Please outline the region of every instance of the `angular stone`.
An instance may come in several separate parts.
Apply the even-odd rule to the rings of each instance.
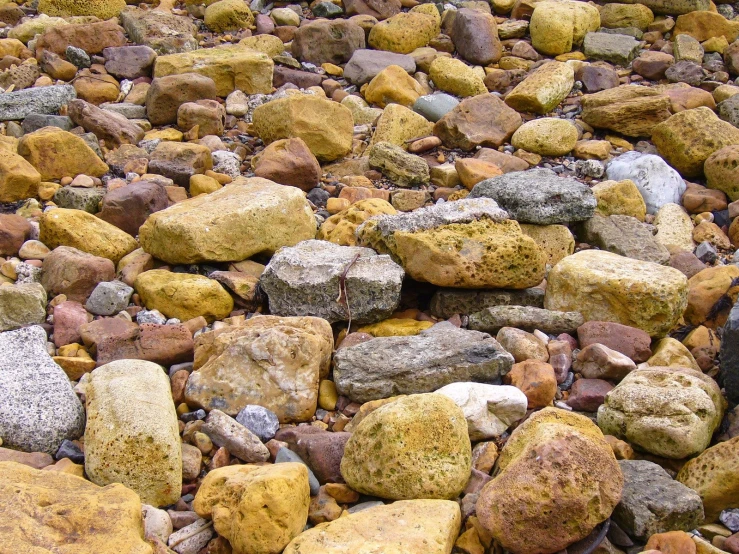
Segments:
[[[589,321],[578,327],[577,334],[581,349],[597,343],[623,354],[637,363],[646,361],[652,354],[650,348],[651,338],[645,331],[617,323],[601,321]]]
[[[365,402],[389,397],[394,395],[430,392],[453,382],[470,381],[499,384],[501,376],[509,371],[513,363],[513,357],[494,339],[485,333],[459,329],[447,323],[440,323],[414,336],[376,338],[360,344],[339,349],[334,358],[334,379],[339,392],[357,402]]]
[[[83,127],[86,131],[94,133],[97,138],[114,147],[124,144],[137,144],[144,138],[144,130],[123,115],[101,109],[94,105],[78,98],[69,102],[68,107],[68,114],[75,124]]]
[[[416,63],[412,57],[404,54],[400,54],[364,49],[358,49],[353,52],[351,57],[344,68],[343,77],[355,85],[360,86],[371,81],[379,73],[386,68],[392,65],[398,66],[404,69],[407,73],[411,74],[415,72],[416,68]]]
[[[54,249],[44,260],[41,282],[50,296],[64,294],[69,301],[85,302],[98,283],[106,281],[112,281],[115,277],[115,266],[111,260],[83,252],[75,248],[61,246]]]
[[[74,177],[80,174],[96,177],[104,175],[110,169],[87,144],[81,137],[55,127],[46,127],[22,137],[18,144],[18,153],[37,169],[41,175],[41,180],[46,181],[60,179],[64,177]]]
[[[409,12],[410,13],[401,12],[373,26],[368,37],[369,46],[377,50],[389,51],[402,54],[409,54],[418,48],[426,46],[439,33],[439,25],[437,19],[425,13]]]
[[[356,50],[365,48],[365,34],[363,29],[352,20],[339,20],[334,21],[324,20],[316,20],[307,22],[299,27],[295,33],[291,48],[294,56],[301,61],[319,65],[324,63],[343,64],[349,61]]]
[[[157,78],[152,81],[146,95],[146,109],[147,117],[153,126],[177,122],[177,110],[182,104],[200,99],[215,99],[216,95],[215,81],[209,77],[195,73],[169,75]]]
[[[710,7],[710,0],[605,0],[607,3],[616,2],[627,4],[642,4],[656,13],[663,14],[679,15],[695,11],[707,11]]]
[[[437,290],[431,300],[429,309],[432,316],[446,320],[456,314],[468,315],[494,306],[530,306],[538,308],[543,308],[544,290],[539,288],[529,288],[521,290],[475,290],[443,289]]]
[[[530,30],[532,45],[537,51],[545,55],[554,56],[571,52],[573,48],[581,45],[586,33],[590,31],[596,31],[600,25],[600,17],[597,9],[590,5],[578,2],[565,1],[567,2],[536,2],[531,17]]]
[[[230,454],[247,463],[256,463],[268,461],[270,456],[269,451],[261,442],[258,437],[226,414],[217,409],[212,409],[208,415],[202,428],[203,432],[210,437],[215,445],[226,448]]]
[[[611,349],[601,344],[596,343],[583,347],[578,354],[573,364],[573,369],[587,379],[608,379],[616,381],[620,381],[632,371],[636,369],[636,365],[630,358],[619,352]]]
[[[583,378],[577,380],[573,383],[566,403],[576,411],[596,412],[599,406],[603,404],[605,397],[614,387],[610,382],[599,379],[593,379]]]
[[[107,72],[120,79],[135,79],[141,77],[149,76],[157,54],[153,49],[145,45],[133,45],[135,46],[115,47],[109,47],[103,50],[103,55],[105,59],[105,68]]]
[[[275,141],[268,145],[260,155],[254,160],[255,164],[254,169],[255,176],[270,180],[285,185],[294,186],[306,192],[318,186],[322,173],[319,163],[303,140],[299,138],[289,138]]]
[[[31,114],[53,114],[58,113],[61,107],[66,104],[77,96],[75,89],[70,85],[54,85],[45,87],[32,88],[4,93],[0,97],[0,121],[22,120]]]
[[[177,16],[166,11],[133,9],[128,9],[121,13],[120,19],[122,25],[133,42],[138,45],[144,45],[153,49],[157,54],[162,55],[191,51],[198,49],[198,43],[194,36],[197,27],[188,16]]]
[[[115,226],[133,236],[137,236],[140,228],[151,214],[165,209],[169,203],[165,187],[154,182],[144,181],[131,182],[126,186],[111,190],[102,198],[102,210],[96,215],[101,219]]]
[[[386,255],[377,255],[370,249],[355,247],[339,246],[328,242],[311,240],[302,242],[295,246],[283,248],[273,256],[261,278],[260,284],[269,299],[271,313],[284,316],[316,315],[331,322],[351,320],[361,323],[372,323],[389,317],[397,308],[400,298],[400,291],[404,274],[403,270]],[[343,287],[345,300],[337,300],[336,291]]]
[[[615,34],[599,32],[590,32],[585,35],[583,46],[583,51],[588,58],[607,61],[620,66],[627,66],[637,55],[640,49],[640,42],[634,38],[623,34]]]
[[[672,251],[682,251],[691,252],[695,246],[692,238],[693,230],[693,224],[691,218],[679,204],[673,203],[669,203],[663,205],[657,212],[656,216],[653,223],[657,229],[656,240]]]
[[[250,404],[241,409],[236,416],[236,421],[248,429],[257,436],[264,442],[271,440],[279,429],[280,425],[278,416],[272,411],[260,405]]]
[[[7,331],[30,325],[44,323],[46,316],[46,292],[40,284],[32,282],[32,283],[17,284],[9,286],[0,286],[0,332]]]
[[[655,126],[670,117],[670,100],[668,96],[654,89],[642,86],[626,85],[582,96],[582,115],[583,121],[596,128],[608,129],[632,137],[651,136]]]
[[[578,312],[561,312],[546,310],[541,308],[528,306],[505,305],[489,307],[470,315],[468,327],[471,329],[491,333],[497,333],[502,327],[513,327],[530,331],[537,329],[545,333],[557,335],[563,333],[573,333],[584,321],[582,315]]]
[[[15,214],[0,214],[0,256],[15,256],[19,251],[24,242],[30,238],[32,230],[32,226],[25,218]]]
[[[73,343],[81,343],[82,341],[79,331],[79,327],[88,323],[88,314],[84,307],[81,303],[67,300],[59,304],[54,307],[54,325],[53,338],[56,348]]]
[[[0,202],[14,202],[37,196],[38,192],[38,188],[41,181],[41,175],[32,165],[21,156],[12,152],[0,151]]]
[[[213,159],[209,148],[201,144],[185,143],[169,141],[161,141],[150,155],[147,170],[173,180],[175,184],[185,187],[189,186],[190,178],[194,175],[200,175],[213,168]]]
[[[40,56],[44,50],[49,50],[61,56],[66,56],[67,47],[71,46],[81,49],[89,55],[101,53],[106,47],[126,45],[126,38],[116,19],[111,19],[104,21],[91,21],[78,24],[47,26],[36,40],[36,54]]]
[[[121,311],[127,307],[130,298],[133,293],[133,289],[127,285],[119,281],[113,281],[111,282],[102,282],[97,285],[86,302],[86,308],[92,313],[96,315],[113,315]]]
[[[471,64],[485,66],[498,61],[502,54],[502,47],[498,38],[498,32],[495,18],[491,15],[467,8],[462,8],[456,12],[451,31],[451,36],[457,51],[462,58]]]
[[[431,122],[435,123],[456,107],[461,102],[453,96],[443,93],[428,95],[424,95],[418,98],[412,107],[413,111],[422,115]]]
[[[565,63],[552,61],[546,63],[530,74],[507,95],[505,101],[509,106],[520,112],[532,112],[540,114],[548,113],[562,101],[570,92],[574,85],[574,70],[571,65]]]
[[[99,204],[105,193],[104,188],[87,188],[67,186],[59,188],[54,195],[53,200],[56,205],[61,208],[85,211],[86,213],[96,214],[99,210]]]
[[[438,56],[431,64],[429,68],[429,76],[438,89],[460,97],[470,97],[487,93],[487,89],[481,76],[462,61],[450,57]]]
[[[731,202],[739,200],[739,173],[736,168],[739,167],[739,145],[729,145],[715,152],[707,158],[704,167],[704,171],[707,181],[707,186],[711,189],[725,192]]]
[[[370,167],[379,170],[398,187],[411,187],[425,185],[429,183],[430,176],[428,164],[420,157],[407,153],[400,147],[387,142],[378,142],[368,149]]]
[[[670,258],[670,253],[663,245],[656,241],[652,232],[636,219],[629,216],[616,215],[605,217],[596,215],[583,223],[580,238],[589,244],[597,246],[604,250],[634,259],[661,264],[666,264]]]
[[[112,329],[113,325],[109,325],[107,329],[102,325],[103,329],[96,329],[94,322],[80,328],[83,339],[95,345],[98,366],[118,360],[144,360],[168,367],[175,364],[189,362],[193,357],[193,344],[191,331],[183,325],[177,324],[162,325],[153,323],[143,323],[139,326],[133,323]],[[115,322],[117,318],[111,318],[97,321],[110,321]]]
[[[677,19],[673,32],[675,36],[686,34],[700,42],[703,42],[716,37],[725,37],[730,44],[735,41],[739,35],[739,23],[733,20],[729,20],[719,13],[707,11],[694,11],[690,13],[680,15]]]
[[[372,121],[377,120],[375,129],[368,148],[379,142],[388,142],[400,146],[407,146],[406,141],[422,136],[427,136],[432,133],[434,126],[422,116],[399,104],[390,104],[383,110],[378,119],[376,114],[372,116]]]

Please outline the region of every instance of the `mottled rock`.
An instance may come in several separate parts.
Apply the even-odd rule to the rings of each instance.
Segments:
[[[238,422],[218,409],[212,409],[208,415],[202,428],[203,432],[210,437],[214,444],[220,447],[225,447],[229,453],[247,463],[255,463],[267,461],[270,455],[267,447],[263,445],[259,438]]]
[[[583,223],[580,238],[589,244],[597,246],[604,250],[634,259],[661,264],[666,264],[670,258],[669,250],[656,240],[653,233],[635,218],[623,215],[614,215],[606,217],[596,215]]]
[[[502,327],[513,327],[530,331],[537,329],[545,333],[552,334],[571,333],[584,323],[583,316],[578,312],[561,312],[546,310],[538,307],[509,305],[487,307],[483,310],[471,314],[468,325],[470,329],[492,333],[497,333]]]
[[[23,326],[44,323],[46,314],[46,293],[43,286],[37,283],[24,283],[0,287],[0,332],[17,329]]]

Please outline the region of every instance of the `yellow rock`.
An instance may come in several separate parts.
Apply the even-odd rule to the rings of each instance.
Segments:
[[[532,16],[529,29],[531,35],[533,47],[540,53],[551,56],[555,56],[569,52],[576,46],[581,45],[587,32],[596,31],[600,26],[600,16],[598,10],[595,6],[582,2],[566,1],[552,1],[536,2]]]
[[[427,136],[432,134],[434,124],[427,120],[422,116],[405,107],[398,104],[390,104],[383,110],[382,114],[378,120],[368,148],[379,142],[386,142],[407,148],[405,141],[413,138]]]
[[[278,37],[273,35],[262,34],[245,38],[240,41],[239,44],[256,51],[262,52],[273,58],[284,53],[285,49],[284,43]]]
[[[559,261],[570,255],[574,252],[575,243],[573,235],[567,227],[563,225],[544,225],[520,224],[521,230],[524,234],[532,238],[544,253],[547,259],[546,263],[552,266],[556,265]]]
[[[525,123],[515,131],[511,139],[511,143],[514,147],[543,156],[564,156],[573,150],[578,140],[578,130],[569,120],[557,118],[540,118]]]
[[[715,325],[722,326],[725,321],[719,320],[707,321],[712,310],[718,301],[730,290],[735,279],[739,279],[739,267],[730,264],[706,268],[691,277],[688,281],[689,288],[688,299],[688,304],[684,314],[685,320],[692,325],[699,325],[705,322],[711,327]],[[736,297],[729,299],[735,301]],[[724,313],[723,318],[727,317]]]
[[[418,48],[426,46],[439,32],[439,23],[432,15],[417,12],[399,13],[374,25],[369,33],[368,42],[373,49],[389,51],[403,54],[407,54]]]
[[[586,250],[566,257],[549,272],[544,304],[546,309],[564,311],[580,311],[587,321],[612,321],[641,329],[656,337],[664,336],[678,321],[686,307],[688,288],[687,278],[678,270],[653,263],[624,257],[606,251]]]
[[[318,404],[320,408],[331,411],[335,410],[339,395],[334,382],[330,380],[325,379],[320,381],[319,388]]]
[[[655,88],[636,86],[625,85],[586,95],[582,99],[582,118],[584,122],[596,128],[608,129],[632,137],[651,136],[656,126],[670,118],[670,98]]]
[[[715,152],[707,159],[704,165],[704,171],[707,181],[707,186],[712,189],[720,190],[726,194],[731,202],[739,199],[739,162],[739,145],[730,145]]]
[[[546,63],[530,74],[506,96],[505,103],[519,112],[532,112],[542,114],[549,112],[561,102],[569,93],[574,85],[574,70],[570,64],[554,61]]]
[[[77,381],[86,373],[88,373],[95,369],[96,365],[96,361],[89,358],[60,356],[54,356],[53,359],[64,371],[70,380]]]
[[[351,111],[346,107],[330,100],[313,95],[303,94],[295,94],[258,106],[253,113],[253,125],[258,136],[267,144],[277,140],[296,137],[301,138],[320,162],[332,161],[345,156],[351,151],[353,134],[353,119]]]
[[[38,187],[38,195],[39,199],[47,201],[52,200],[54,196],[57,191],[62,186],[60,184],[51,182],[41,182]]]
[[[615,28],[634,27],[646,32],[648,26],[654,21],[654,14],[648,7],[641,4],[612,3],[599,7],[601,24],[605,28]]]
[[[341,105],[346,106],[351,111],[354,123],[354,125],[372,124],[383,114],[383,110],[379,108],[372,108],[360,96],[352,95],[348,95],[341,101]]]
[[[63,472],[38,470],[15,462],[0,462],[0,516],[5,523],[2,527],[3,548],[10,552],[29,554],[41,554],[55,551],[66,554],[81,554],[113,552],[132,554],[153,554],[152,548],[144,539],[144,528],[141,513],[141,502],[136,493],[120,484],[110,485],[102,488],[76,476]]]
[[[693,356],[687,348],[675,338],[667,337],[660,340],[653,349],[653,353],[646,363],[649,366],[657,367],[661,366],[664,367],[689,368],[697,371],[701,371]]]
[[[393,215],[397,213],[396,209],[389,203],[384,200],[373,198],[359,201],[353,204],[346,209],[330,217],[324,221],[320,228],[317,236],[318,240],[326,240],[344,246],[357,246],[356,229],[369,218],[378,215],[386,214]]]
[[[715,349],[717,352],[720,348],[721,342],[720,340],[714,331],[702,325],[699,325],[688,334],[682,342],[691,351],[695,348],[703,348],[707,347]]]
[[[16,137],[8,136],[4,135],[0,135],[0,152],[4,152],[17,153],[17,146],[19,141]]]
[[[85,470],[91,481],[101,485],[121,483],[134,490],[144,503],[156,506],[173,504],[179,499],[182,481],[182,459],[178,425],[168,377],[157,364],[141,360],[118,360],[104,365],[93,371],[85,387],[87,420],[84,440],[85,446]]]
[[[217,533],[228,540],[235,554],[279,554],[291,540],[302,532],[307,522],[310,499],[307,467],[299,463],[282,463],[265,466],[247,465],[227,466],[213,470],[204,478],[193,503],[193,508],[200,517],[212,519]]]
[[[658,211],[655,218],[654,223],[657,229],[656,240],[670,250],[677,250],[692,251],[694,246],[692,238],[693,226],[691,219],[681,206],[673,203],[669,203],[662,206]]]
[[[705,52],[715,52],[723,54],[729,45],[728,40],[723,36],[718,37],[712,37],[701,44]]]
[[[726,84],[722,84],[715,89],[712,94],[715,101],[717,103],[721,102],[739,93],[739,86]]]
[[[401,67],[396,65],[392,65],[385,68],[372,79],[364,92],[365,99],[370,103],[384,108],[387,104],[395,103],[410,107],[424,92],[423,87]]]
[[[695,11],[678,16],[672,35],[688,34],[700,42],[703,42],[711,38],[723,36],[730,43],[736,40],[739,35],[739,22],[732,20],[728,20],[724,17],[716,12],[704,11]]]
[[[18,24],[10,29],[8,35],[10,39],[18,40],[23,43],[27,43],[37,35],[42,33],[47,28],[71,24],[63,18],[59,17],[50,17],[42,13],[38,18],[25,18],[24,22]],[[2,52],[2,47],[0,44],[0,52]]]
[[[272,253],[282,246],[293,246],[301,241],[314,238],[316,230],[312,211],[305,198],[304,193],[295,187],[284,186],[262,178],[239,178],[215,192],[183,201],[151,215],[139,230],[141,244],[145,251],[157,258],[172,264],[188,264],[205,262],[241,261],[261,252]]]
[[[16,38],[2,38],[0,41],[0,57],[11,56],[16,58],[20,57],[21,53],[25,48],[24,43]]]
[[[611,145],[608,141],[602,140],[581,140],[576,143],[573,153],[578,159],[589,159],[606,160],[610,157]]]
[[[180,273],[175,273],[165,270],[150,270],[137,275],[133,286],[147,309],[156,309],[169,318],[177,318],[184,321],[200,316],[205,317],[208,322],[222,319],[228,316],[234,307],[233,300],[227,291],[216,281],[200,275]]]
[[[685,464],[676,477],[677,480],[697,492],[703,501],[706,522],[716,522],[722,510],[739,507],[739,457],[737,453],[739,449],[739,436],[709,448]]]
[[[46,471],[52,471],[64,473],[84,479],[84,466],[73,462],[68,458],[62,458],[54,464],[43,468]]]
[[[444,500],[408,500],[371,508],[343,516],[334,521],[320,524],[302,533],[287,546],[283,554],[356,554],[362,552],[376,552],[386,554],[450,554],[461,526],[461,515],[459,507],[455,502]]]
[[[161,56],[157,57],[154,68],[154,77],[159,77],[194,72],[211,78],[215,82],[217,95],[223,97],[238,89],[248,94],[268,94],[272,91],[273,63],[269,55],[251,49],[240,43],[239,45],[223,46]]]
[[[473,69],[460,60],[446,57],[437,57],[431,64],[429,72],[429,76],[436,86],[439,89],[454,95],[462,97],[475,96],[479,94],[487,94],[487,89],[483,81],[482,77],[475,73]]]
[[[105,20],[117,17],[126,6],[125,0],[40,0],[37,10],[40,14],[45,14],[49,16],[68,17],[73,16],[94,16],[102,20]]]
[[[149,131],[144,135],[144,140],[156,140],[158,139],[163,141],[178,142],[182,142],[183,138],[183,133],[177,129],[173,128],[166,128],[162,129],[157,129]]]
[[[220,33],[228,31],[236,31],[254,27],[254,17],[248,5],[240,0],[220,0],[207,6],[205,10],[204,21],[209,30]]]
[[[80,137],[56,127],[45,127],[36,131],[23,136],[18,145],[18,153],[37,169],[41,176],[41,180],[47,181],[60,179],[64,177],[74,177],[80,174],[84,174],[95,177],[99,177],[105,174],[109,168]]]
[[[597,203],[596,213],[604,216],[617,215],[625,215],[633,217],[643,222],[646,215],[646,206],[643,197],[634,183],[630,180],[624,180],[622,181],[604,181],[592,187],[592,191],[597,199]]]
[[[51,249],[61,246],[70,246],[93,255],[107,258],[116,263],[124,256],[139,247],[137,241],[127,233],[85,211],[72,209],[55,208],[43,214],[40,220],[40,233],[39,240]]]
[[[328,75],[335,76],[339,76],[339,77],[343,75],[343,70],[341,67],[331,63],[324,63],[320,65]]]
[[[41,179],[41,175],[32,165],[19,155],[4,149],[0,149],[0,202],[13,202],[36,196]]]
[[[432,321],[418,321],[414,319],[405,319],[392,318],[380,322],[359,328],[356,332],[367,333],[376,337],[405,336],[413,336],[434,325]]]
[[[205,175],[195,174],[190,177],[189,188],[190,193],[192,197],[202,194],[208,194],[216,191],[224,187],[216,179]]]

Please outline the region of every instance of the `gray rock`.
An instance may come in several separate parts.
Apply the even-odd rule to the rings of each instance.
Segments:
[[[580,325],[584,324],[584,317],[578,312],[563,312],[528,306],[521,306],[510,305],[506,306],[492,306],[470,315],[468,327],[475,330],[491,333],[497,333],[502,327],[513,327],[529,331],[537,329],[548,334],[574,333]]]
[[[236,416],[236,421],[248,429],[264,442],[271,440],[279,429],[279,420],[276,414],[268,409],[258,405],[247,405]]]
[[[0,390],[4,399],[0,404],[0,436],[3,440],[3,446],[27,452],[42,452],[54,455],[65,439],[77,439],[83,434],[85,423],[84,410],[65,373],[52,359],[47,352],[47,337],[45,331],[38,325],[17,330],[0,333]]]
[[[614,215],[606,217],[600,215],[596,215],[581,225],[581,231],[579,236],[584,242],[597,246],[602,249],[630,258],[662,264],[667,264],[670,258],[670,254],[666,247],[656,240],[653,233],[642,223],[634,217],[622,215]]]
[[[601,27],[598,32],[602,33],[611,34],[617,34],[630,36],[638,40],[641,40],[643,36],[643,31],[637,28],[633,27],[622,27],[610,29]]]
[[[739,403],[739,301],[734,305],[724,326],[721,344],[720,359],[721,359],[720,370],[720,374],[721,382],[725,389],[727,398],[733,403]]]
[[[705,76],[704,71],[700,64],[684,60],[682,60],[670,66],[665,73],[666,78],[671,82],[675,83],[679,82],[686,83],[697,88],[701,84]]]
[[[345,281],[346,297],[352,320],[361,323],[372,323],[389,317],[398,307],[404,270],[386,255],[378,255],[370,248],[341,246],[325,241],[309,240],[292,247],[282,248],[273,256],[262,275],[260,283],[269,300],[270,313],[283,316],[311,316],[322,317],[330,322],[347,321],[350,317],[345,303],[338,301],[340,278],[346,272]]]
[[[640,42],[633,37],[621,34],[612,34],[600,32],[590,32],[585,35],[583,46],[583,50],[588,59],[604,60],[620,66],[626,66],[638,55],[640,48]]]
[[[409,153],[399,146],[386,142],[378,142],[370,148],[368,154],[370,167],[380,170],[394,185],[404,188],[424,185],[428,184],[430,179],[430,170],[427,162],[420,157]]]
[[[718,256],[718,251],[714,245],[707,241],[702,241],[696,248],[694,253],[696,258],[697,258],[702,262],[709,264],[713,264],[716,260]]]
[[[138,45],[147,45],[160,55],[192,51],[198,49],[198,42],[194,35],[197,29],[188,16],[178,16],[160,11],[149,10],[145,11],[136,8],[124,10],[120,16],[121,23],[132,42]]]
[[[241,174],[240,165],[241,167],[241,161],[237,154],[227,151],[215,151],[211,153],[213,164],[213,171],[231,176],[233,178],[239,177]]]
[[[101,187],[88,188],[80,187],[65,186],[58,189],[54,195],[53,199],[55,204],[60,208],[75,209],[85,211],[92,214],[98,213],[99,209],[99,204],[105,194],[105,189]]]
[[[436,93],[438,94],[427,95],[419,97],[413,105],[411,110],[423,116],[429,121],[435,123],[457,106],[460,101],[455,97],[445,93]]]
[[[57,127],[68,132],[75,126],[72,120],[67,116],[40,114],[30,114],[24,118],[22,125],[23,131],[26,135],[44,127],[50,126]]]
[[[310,468],[303,460],[300,456],[291,450],[285,447],[281,447],[278,451],[275,457],[275,463],[299,463],[304,465],[308,471],[310,491],[311,496],[314,496],[318,494],[320,486],[319,482]]]
[[[128,306],[131,296],[135,292],[133,288],[120,281],[99,282],[88,299],[85,306],[88,311],[96,315],[102,315],[107,316],[117,314]]]
[[[210,411],[201,430],[212,440],[215,445],[226,448],[230,454],[248,463],[266,462],[269,458],[269,452],[259,438],[237,421],[220,410],[215,409]]]
[[[85,50],[71,45],[68,45],[65,52],[66,58],[69,62],[73,64],[79,68],[86,68],[90,67],[92,63],[90,57]]]
[[[146,107],[140,105],[129,103],[106,103],[100,106],[105,110],[120,114],[129,119],[146,119]]]
[[[544,290],[539,288],[529,288],[521,290],[478,290],[440,289],[435,292],[430,302],[430,314],[438,318],[447,319],[456,314],[468,315],[489,307],[511,305],[543,308]]]
[[[739,509],[735,508],[731,509],[727,509],[722,511],[719,517],[719,521],[733,533],[739,532]]]
[[[688,531],[694,529],[703,522],[704,515],[701,498],[696,492],[679,482],[672,479],[666,471],[655,463],[644,460],[619,460],[619,464],[624,477],[622,499],[613,512],[612,518],[628,535],[641,541],[645,541],[653,534],[679,530]]]
[[[348,508],[347,512],[351,514],[355,513],[360,512],[367,509],[385,505],[382,501],[368,501],[366,502],[362,502],[354,505]]]
[[[315,17],[323,17],[328,18],[335,17],[344,13],[343,9],[335,4],[331,2],[321,2],[312,7],[312,11]]]
[[[686,189],[686,185],[679,173],[665,162],[660,156],[632,151],[621,155],[611,161],[606,168],[606,179],[619,181],[628,179],[633,181],[644,198],[648,213],[655,214],[664,205],[670,203],[680,204],[680,200]]]
[[[600,179],[606,170],[601,161],[589,159],[591,160],[578,160],[576,163],[576,171],[579,177],[580,176],[590,177]]]
[[[162,325],[166,324],[167,318],[162,315],[158,310],[147,310],[145,309],[140,311],[136,315],[136,320],[139,325],[147,323]]]
[[[195,554],[203,549],[213,537],[216,532],[206,519],[199,518],[196,521],[176,531],[169,536],[167,542],[171,549],[178,554]]]
[[[0,286],[0,332],[16,329],[22,326],[43,323],[46,317],[46,306],[47,296],[44,287],[38,283],[33,282],[8,286]]]
[[[736,127],[739,127],[739,98],[735,98],[732,96],[718,104],[717,107],[718,114],[721,119],[730,123]]]
[[[54,85],[52,86],[30,88],[0,95],[0,121],[22,120],[30,114],[57,114],[61,107],[76,97],[76,91],[72,85]]]
[[[416,70],[416,64],[414,59],[408,55],[376,50],[358,49],[353,52],[352,56],[345,66],[343,76],[345,78],[352,83],[359,86],[369,82],[379,73],[384,69],[391,65],[396,65],[401,67],[409,73],[414,73]]]
[[[597,202],[589,187],[570,178],[561,178],[553,171],[546,169],[534,169],[526,171],[513,172],[482,181],[475,186],[470,193],[469,198],[492,198],[517,221],[542,225],[567,223],[586,220],[594,215]]]
[[[334,357],[334,379],[339,393],[357,402],[364,402],[381,399],[400,394],[412,394],[432,392],[450,383],[471,381],[500,385],[500,378],[509,372],[514,358],[493,338],[485,333],[460,329],[449,323],[442,322],[414,336],[379,337],[353,346],[338,349]]]

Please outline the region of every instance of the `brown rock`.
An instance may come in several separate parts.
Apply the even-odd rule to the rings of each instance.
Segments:
[[[324,63],[343,64],[348,62],[355,50],[365,48],[365,34],[362,28],[351,20],[315,20],[300,26],[295,33],[292,44],[292,54],[302,61],[319,65]]]
[[[270,143],[256,158],[254,168],[255,175],[285,185],[294,186],[306,192],[314,188],[319,184],[322,174],[321,168],[316,158],[302,139],[296,138],[283,139]]]
[[[730,298],[728,304],[721,309],[717,304],[722,297],[732,288],[734,292],[734,302],[739,291],[736,286],[732,286],[733,282],[739,278],[739,267],[732,265],[709,267],[696,274],[688,280],[688,304],[683,317],[689,324],[696,325],[704,324],[710,328],[722,327],[726,321],[730,308],[734,304]]]
[[[36,54],[38,58],[45,49],[65,57],[67,46],[73,46],[82,49],[90,55],[99,54],[107,47],[122,46],[126,44],[126,38],[121,27],[117,23],[115,19],[111,20],[84,24],[47,27],[36,42]]]
[[[525,361],[514,364],[511,370],[504,378],[504,382],[512,385],[524,392],[528,400],[528,409],[536,409],[551,405],[557,391],[557,383],[553,367],[549,364],[538,360],[529,359]]]
[[[40,55],[39,64],[40,69],[49,75],[53,79],[57,79],[65,81],[71,81],[76,75],[78,68],[73,64],[65,60],[57,54],[48,50],[44,50]]]
[[[683,531],[671,531],[652,535],[643,550],[645,551],[658,551],[663,554],[696,554],[696,543],[692,540],[691,535]]]
[[[84,303],[92,292],[96,285],[101,282],[115,280],[115,266],[111,260],[86,253],[74,248],[65,246],[58,246],[43,260],[41,283],[50,296],[64,294],[68,300]]]
[[[635,362],[639,363],[647,360],[652,354],[650,349],[651,337],[645,331],[614,322],[594,321],[587,321],[576,330],[581,348],[598,343],[623,354]]]
[[[37,469],[42,469],[53,464],[54,462],[50,454],[38,452],[28,453],[0,447],[0,462],[14,462],[28,466]]]
[[[704,212],[721,211],[726,209],[728,205],[726,194],[720,190],[709,189],[704,187],[694,186],[689,186],[681,199],[682,206],[691,214],[698,214]]]
[[[642,76],[646,79],[651,80],[658,81],[665,78],[665,72],[675,61],[673,55],[658,51],[645,51],[631,63],[634,72]]]
[[[502,55],[502,47],[498,37],[498,32],[495,19],[492,15],[468,8],[461,8],[455,14],[454,21],[452,25],[451,36],[458,54],[465,60],[474,65],[481,65],[485,66],[498,61]]]
[[[149,171],[170,178],[177,184],[184,187],[189,187],[190,177],[195,174],[203,174],[208,170],[212,169],[213,165],[210,149],[202,145],[190,143],[182,143],[163,141],[154,149],[149,160]]]
[[[66,301],[59,304],[54,307],[54,327],[53,338],[55,346],[60,347],[68,344],[81,342],[82,340],[79,330],[80,327],[88,322],[88,314],[84,307],[81,303],[74,301]]]
[[[144,130],[121,114],[101,109],[94,105],[83,100],[75,99],[68,104],[68,114],[74,123],[95,134],[97,138],[104,141],[111,147],[116,147],[122,144],[138,144],[144,137]]]
[[[105,69],[111,74],[120,79],[127,79],[132,80],[142,77],[150,76],[156,56],[156,52],[148,46],[142,45],[132,45],[134,46],[114,47],[108,47],[103,50],[103,55],[105,59]]]
[[[343,510],[332,496],[327,493],[324,487],[320,487],[318,495],[311,497],[309,508],[308,520],[311,524],[315,525],[328,522],[333,521],[339,518]]]
[[[194,345],[190,331],[183,324],[171,325],[141,324],[137,333],[110,336],[97,342],[97,365],[100,366],[109,362],[122,359],[135,359],[151,361],[167,367],[174,364],[192,361]]]
[[[292,448],[311,469],[320,483],[345,483],[340,471],[340,465],[346,443],[352,434],[347,432],[323,432],[319,433],[299,435]]]
[[[575,380],[570,390],[570,394],[567,400],[567,404],[577,411],[596,412],[599,406],[603,404],[606,394],[615,387],[607,381],[599,379],[586,379]]]
[[[634,86],[622,86],[582,97],[582,117],[583,121],[595,128],[602,128],[618,132],[631,137],[650,136],[655,126],[670,118],[670,99],[665,95],[651,88]]]
[[[77,94],[78,98],[96,105],[108,102],[115,102],[119,94],[119,84],[115,78],[110,75],[98,73],[89,69],[84,69],[79,72],[74,80],[73,85]]]
[[[13,214],[0,214],[0,256],[15,256],[23,243],[30,238],[32,230],[31,224],[23,217]]]
[[[220,136],[224,130],[226,115],[225,106],[214,100],[205,99],[192,102],[187,102],[180,105],[177,111],[177,126],[184,131],[188,131],[197,125],[198,129],[197,139],[209,135],[213,135]]]
[[[529,168],[529,163],[520,158],[489,148],[482,148],[475,154],[474,158],[491,163],[499,167],[502,171],[504,173],[519,171],[523,171]]]
[[[693,252],[681,251],[671,255],[669,263],[670,266],[677,269],[687,276],[689,279],[707,267],[706,265],[697,258]]]
[[[119,317],[112,317],[98,319],[81,326],[79,330],[83,343],[89,348],[96,347],[97,344],[111,337],[132,337],[137,335],[139,326],[135,323]]]
[[[584,88],[587,93],[593,93],[617,87],[619,86],[619,78],[618,74],[611,66],[599,65],[591,65],[580,67],[575,73],[575,79],[582,82]]]
[[[177,122],[177,115],[179,107],[186,102],[192,102],[203,99],[216,99],[216,86],[214,81],[208,77],[194,73],[182,73],[184,74],[173,75],[157,78],[152,81],[146,96],[147,117],[152,125],[163,125]]]
[[[369,15],[379,20],[383,20],[393,16],[401,11],[401,0],[344,0],[344,8],[348,16],[359,15]]]
[[[598,343],[594,343],[585,347],[579,352],[573,365],[573,369],[581,374],[588,379],[608,379],[619,381],[631,372],[636,369],[636,364],[624,354]]]
[[[139,228],[146,220],[150,214],[159,211],[168,207],[168,200],[165,188],[156,183],[147,181],[137,181],[113,190],[106,193],[102,200],[102,210],[96,215],[101,219],[108,222],[133,236],[137,236]]]
[[[306,89],[312,86],[320,86],[323,80],[323,76],[319,74],[294,69],[280,65],[276,65],[273,72],[273,86],[278,88],[287,83],[291,83],[301,88]]]

